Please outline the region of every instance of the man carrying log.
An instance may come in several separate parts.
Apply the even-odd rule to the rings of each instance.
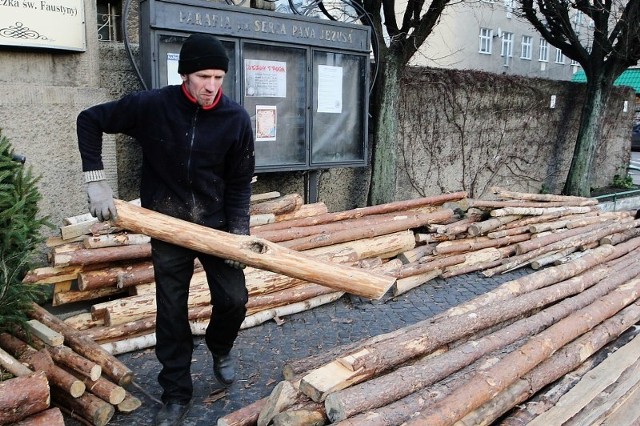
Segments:
[[[140,196],[143,207],[194,223],[236,234],[249,235],[249,209],[252,177],[254,172],[254,139],[249,116],[243,108],[222,93],[222,83],[228,69],[228,56],[221,42],[211,34],[192,34],[181,47],[178,71],[183,80],[182,84],[127,95],[119,100],[94,106],[81,112],[77,120],[77,132],[88,196],[90,212],[101,221],[113,219],[117,216],[112,190],[105,179],[101,153],[103,133],[113,134],[121,133],[135,138],[142,148],[143,156]],[[211,296],[212,313],[205,340],[213,356],[214,376],[224,385],[229,385],[236,379],[231,350],[245,316],[248,297],[242,264],[153,239],[151,243],[156,287],[157,314],[156,333],[156,355],[162,366],[158,380],[163,389],[162,399],[163,405],[156,416],[156,425],[166,426],[180,424],[190,407],[193,389],[190,371],[193,342],[188,318],[187,303],[190,282],[194,269],[194,259],[199,259],[206,273]]]

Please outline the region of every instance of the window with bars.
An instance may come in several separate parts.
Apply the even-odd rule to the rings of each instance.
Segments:
[[[549,51],[548,47],[548,43],[545,39],[541,38],[540,40],[539,51],[539,61],[544,62],[548,62]]]
[[[523,35],[522,37],[521,48],[521,59],[531,60],[532,56],[532,37],[530,36]]]
[[[110,1],[102,0],[97,0],[97,13],[98,35],[98,40],[103,42],[118,41],[122,41],[123,39],[121,31],[122,4],[121,0],[114,0]]]
[[[479,53],[486,54],[492,54],[492,46],[493,30],[488,28],[480,28],[479,41]]]

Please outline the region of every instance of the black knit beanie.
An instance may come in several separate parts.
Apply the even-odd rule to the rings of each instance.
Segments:
[[[217,38],[210,34],[197,33],[189,36],[182,46],[179,57],[178,74],[189,74],[198,71],[208,69],[218,69],[227,72],[229,60],[225,49],[222,44]]]

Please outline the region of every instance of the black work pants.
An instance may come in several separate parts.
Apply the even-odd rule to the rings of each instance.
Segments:
[[[231,350],[245,316],[248,294],[245,284],[244,271],[227,266],[222,259],[154,239],[152,243],[152,256],[156,285],[157,314],[156,319],[156,355],[162,367],[158,377],[159,383],[163,389],[162,401],[166,403],[170,401],[186,403],[192,398],[193,388],[190,369],[193,348],[193,339],[188,319],[188,304],[189,286],[194,270],[194,259],[199,259],[205,271],[211,295],[212,313],[209,325],[206,331],[205,341],[210,351],[214,354],[225,355]]]

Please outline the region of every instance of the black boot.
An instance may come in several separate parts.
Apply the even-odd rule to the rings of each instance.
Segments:
[[[156,415],[155,422],[155,426],[178,426],[182,424],[182,421],[188,412],[191,406],[191,402],[184,404],[173,402],[167,402],[163,406]]]
[[[233,363],[233,360],[230,353],[225,355],[217,355],[213,354],[213,367],[214,375],[219,382],[224,385],[227,386],[233,383],[235,379],[235,371]]]

